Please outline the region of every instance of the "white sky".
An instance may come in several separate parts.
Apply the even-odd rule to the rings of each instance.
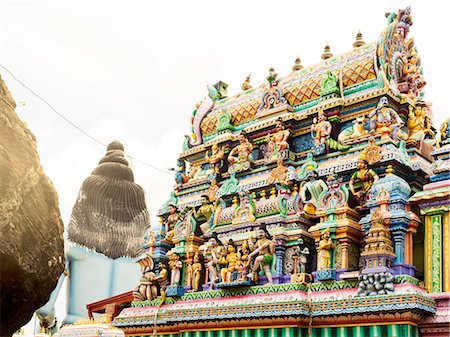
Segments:
[[[449,44],[444,42],[449,35],[449,5],[445,2],[384,1],[370,2],[275,2],[271,3],[165,2],[43,2],[1,1],[0,8],[1,63],[80,127],[104,143],[117,139],[124,144],[126,153],[162,168],[173,167],[182,145],[183,135],[188,133],[190,115],[195,104],[206,95],[206,85],[222,80],[229,84],[229,93],[237,93],[246,75],[252,72],[252,83],[257,86],[264,81],[272,64],[281,76],[289,72],[296,56],[300,56],[305,66],[319,62],[325,43],[330,43],[333,53],[338,54],[350,50],[357,31],[361,29],[366,42],[375,41],[386,25],[385,12],[412,5],[413,24],[410,35],[414,37],[422,58],[427,85],[426,98],[433,103],[436,121],[440,122],[449,111],[448,88],[449,69],[445,63],[449,53]],[[22,87],[0,68],[0,72],[17,102],[25,101],[26,105],[15,109],[36,136],[43,166],[58,191],[62,217],[66,226],[81,183],[90,174],[106,150],[75,130]],[[173,185],[173,178],[134,161],[135,180],[146,190],[152,222],[156,224],[156,210],[168,197]]]
[[[289,73],[297,54],[301,57],[304,67],[319,62],[325,43],[329,43],[334,54],[349,51],[359,28],[366,42],[376,41],[387,24],[383,13],[412,5],[413,25],[411,31],[421,56],[426,80],[426,99],[433,103],[436,126],[450,113],[449,95],[449,5],[447,1],[429,1],[263,2],[133,2],[129,1],[69,2],[0,1],[0,62],[76,124],[105,144],[117,138],[124,144],[126,153],[162,168],[173,167],[181,150],[183,135],[189,133],[189,121],[194,105],[207,94],[206,85],[221,80],[229,84],[229,94],[237,94],[246,75],[252,72],[252,85],[259,85],[264,81],[272,64],[280,75]],[[36,136],[42,165],[58,191],[62,218],[66,226],[81,184],[105,153],[105,149],[75,130],[14,80],[0,67],[0,72],[17,103],[25,101],[25,106],[18,105],[17,112]],[[168,197],[174,182],[173,178],[134,161],[135,181],[145,189],[153,225],[157,224],[156,211]]]

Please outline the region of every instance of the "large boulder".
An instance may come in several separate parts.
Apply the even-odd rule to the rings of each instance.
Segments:
[[[16,104],[0,76],[0,259],[1,291],[0,306],[1,315],[0,332],[1,336],[10,336],[18,329],[29,321],[35,310],[47,302],[50,294],[55,287],[59,277],[64,270],[64,245],[63,236],[64,226],[59,213],[57,192],[41,167],[35,137],[14,112]]]

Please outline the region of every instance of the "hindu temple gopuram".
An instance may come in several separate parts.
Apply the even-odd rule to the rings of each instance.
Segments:
[[[267,82],[253,87],[248,76],[239,95],[227,96],[227,84],[220,81],[208,87],[206,97],[198,103],[192,115],[191,135],[187,136],[178,161],[173,191],[158,213],[160,226],[146,253],[137,259],[143,274],[132,293],[132,305],[121,310],[111,323],[130,336],[205,337],[288,337],[449,336],[450,265],[449,188],[450,148],[448,119],[441,128],[433,128],[431,105],[424,97],[425,80],[418,50],[409,32],[412,22],[410,7],[387,15],[387,23],[378,40],[366,44],[359,32],[351,50],[336,57],[326,45],[320,64],[306,67],[297,58],[290,73],[281,77],[273,67],[268,71]]]

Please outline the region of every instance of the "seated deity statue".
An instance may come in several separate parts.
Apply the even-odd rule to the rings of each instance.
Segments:
[[[233,165],[236,172],[242,171],[248,169],[250,166],[250,156],[253,149],[253,145],[249,142],[244,133],[239,136],[239,145],[235,146],[229,153],[228,158],[229,163]]]
[[[349,182],[349,188],[352,194],[357,200],[362,207],[365,204],[368,193],[369,193],[374,182],[380,179],[374,170],[368,168],[368,162],[361,158],[358,161],[358,170],[353,173]]]
[[[398,136],[404,136],[400,129],[403,125],[403,122],[395,110],[389,107],[389,102],[387,97],[381,97],[376,108],[370,112],[369,116],[370,122],[370,128],[371,132],[380,132],[382,138],[390,137],[395,140],[397,140]]]
[[[318,174],[312,166],[308,166],[306,176],[307,181],[301,182],[300,192],[300,196],[302,201],[304,205],[304,210],[305,216],[314,217],[316,212],[316,210],[319,206],[319,198],[322,192],[327,191],[328,187],[322,179],[318,179]]]
[[[227,245],[227,250],[226,259],[227,265],[226,267],[221,269],[221,276],[222,282],[226,282],[229,283],[233,281],[232,278],[234,272],[237,271],[239,262],[241,257],[239,252],[236,251],[236,247],[232,239],[230,239]]]

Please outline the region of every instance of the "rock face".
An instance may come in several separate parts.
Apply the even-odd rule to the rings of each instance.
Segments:
[[[9,336],[29,321],[35,310],[45,304],[51,292],[55,287],[59,277],[64,270],[64,247],[63,234],[64,228],[59,212],[57,194],[51,182],[44,173],[39,160],[35,137],[18,117],[14,110],[16,105],[0,76],[0,235],[1,315],[0,332],[1,336]]]
[[[136,257],[143,253],[144,237],[145,230],[150,226],[149,215],[146,207],[144,190],[134,182],[134,175],[124,156],[124,147],[120,142],[115,141],[108,145],[106,155],[100,160],[99,164],[85,180],[82,185],[76,202],[73,209],[68,229],[68,239],[73,242],[107,256],[112,259],[116,259],[120,257]]]

